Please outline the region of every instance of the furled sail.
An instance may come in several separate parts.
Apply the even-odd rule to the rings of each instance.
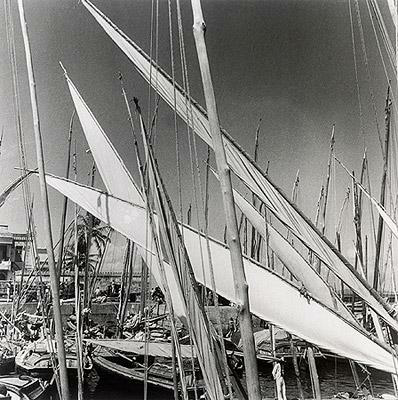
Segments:
[[[0,195],[0,207],[2,207],[6,201],[13,191],[17,189],[33,171],[30,171],[25,174],[19,177],[7,186]]]
[[[365,195],[371,202],[376,208],[379,214],[396,238],[398,238],[398,225],[386,211],[386,210],[378,201],[373,198],[361,184],[357,182],[357,185]]]
[[[206,386],[207,393],[210,399],[224,399],[223,391],[220,377],[219,368],[222,364],[218,358],[220,351],[219,345],[212,331],[210,322],[199,299],[199,290],[192,266],[179,229],[175,215],[171,207],[167,193],[160,176],[152,150],[148,143],[141,114],[140,121],[146,157],[148,183],[157,217],[160,236],[163,245],[161,251],[167,258],[169,266],[173,272],[185,311],[184,321],[189,331],[190,337],[196,350],[197,357]]]
[[[147,354],[156,357],[172,358],[172,346],[170,342],[165,342],[141,341],[121,339],[86,339],[85,342],[93,344],[95,346],[100,346],[119,351],[141,355]],[[190,358],[197,356],[190,345],[180,345],[180,350],[182,358]]]
[[[317,301],[302,295],[296,286],[252,260],[245,258],[244,264],[249,290],[249,298],[253,314],[280,327],[293,334],[334,353],[391,373],[395,373],[394,359],[387,347],[371,337],[363,330],[348,322],[335,312]],[[135,221],[141,221],[146,218],[146,211],[141,207],[97,190],[65,179],[47,175],[47,183],[105,223],[110,223],[113,228],[141,246],[145,244],[139,233],[143,225],[136,225],[130,222],[130,215],[135,215]],[[227,247],[214,239],[210,239],[210,248],[214,269],[217,293],[233,302],[237,301],[235,297],[229,251]],[[190,227],[184,225],[184,241],[197,281],[210,286],[210,270],[206,245],[206,238]],[[202,241],[204,275],[203,276],[199,240]],[[165,261],[165,267],[168,277],[172,276],[171,266]],[[111,218],[107,218],[108,209],[114,209]],[[147,249],[148,253],[152,254],[152,250]],[[171,284],[170,291],[174,290]]]
[[[397,29],[397,7],[393,0],[387,0],[388,6],[390,11],[391,17],[396,29]]]
[[[274,184],[270,180],[247,155],[232,139],[223,129],[224,141],[228,163],[234,172],[265,204],[270,211],[298,238],[319,257],[331,271],[356,293],[388,323],[398,331],[398,322],[387,313],[388,306],[378,293],[374,291],[366,281],[340,253],[328,239],[321,234],[311,222],[296,206],[292,204],[279,188]],[[143,78],[150,82],[151,61],[147,55],[129,38],[88,0],[82,0],[83,4],[94,17],[105,31],[133,63]],[[208,145],[212,147],[212,142],[206,114],[198,104],[192,100],[192,110],[187,117],[185,102],[186,96],[180,87],[176,85],[176,110],[181,118],[189,123],[193,129]],[[170,77],[152,61],[152,67],[158,71],[156,83],[152,80],[153,87],[158,93],[170,106],[174,108],[174,88]]]

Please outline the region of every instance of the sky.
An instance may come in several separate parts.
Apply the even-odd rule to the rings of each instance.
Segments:
[[[384,110],[387,85],[365,2],[359,1],[371,78],[368,82],[354,13],[356,47],[365,132],[361,133],[351,34],[348,0],[207,0],[202,2],[207,29],[206,39],[221,124],[242,147],[252,154],[257,121],[262,118],[258,164],[265,169],[268,161],[270,177],[290,195],[296,174],[300,170],[298,205],[313,219],[320,188],[325,179],[331,129],[335,123],[336,155],[351,169],[358,173],[365,145],[368,152],[374,196],[378,197],[382,161],[369,89],[373,89],[378,122],[384,135]],[[63,177],[65,170],[68,127],[73,107],[59,63],[63,63],[69,75],[138,182],[138,176],[130,130],[117,76],[121,71],[130,98],[137,96],[145,113],[148,113],[148,87],[127,59],[77,0],[24,0],[34,65],[47,171]],[[4,131],[4,141],[0,158],[0,190],[18,175],[19,159],[12,103],[11,74],[8,57],[5,24],[0,22],[0,124]],[[94,0],[95,5],[148,53],[150,48],[151,0]],[[163,178],[176,208],[178,192],[173,114],[165,103],[160,103],[155,149]],[[16,5],[13,4],[22,115],[28,163],[31,168],[36,166],[33,130],[25,63]],[[192,30],[192,17],[189,0],[181,1],[191,95],[204,106],[203,94]],[[182,190],[184,212],[194,201],[188,142],[184,126],[180,121],[179,137],[182,171]],[[0,210],[0,222],[9,225],[12,231],[22,231],[26,229],[21,190],[18,190]],[[171,72],[167,0],[159,0],[159,14],[158,54],[159,64],[167,71]],[[78,181],[87,183],[92,160],[79,124],[76,119],[74,129],[77,153]],[[220,239],[224,226],[220,193],[217,183],[213,178],[210,183],[210,211],[211,233]],[[337,168],[328,228],[330,234],[350,180],[341,169]],[[49,188],[54,239],[58,238],[62,197]],[[31,182],[35,198],[35,217],[40,243],[43,243],[42,208],[37,180]],[[347,254],[352,256],[352,214],[348,209],[342,234]],[[392,24],[384,2],[379,2],[387,27],[391,31]],[[203,166],[207,149],[198,139],[199,162]],[[4,21],[4,8],[0,5],[0,19]],[[95,186],[104,188],[98,175]],[[180,56],[174,43],[176,60]],[[176,79],[181,82],[180,71]]]

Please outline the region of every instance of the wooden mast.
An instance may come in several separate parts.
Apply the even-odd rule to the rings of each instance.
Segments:
[[[57,352],[60,371],[60,380],[62,396],[63,400],[68,400],[70,399],[66,361],[63,332],[60,304],[58,279],[58,275],[56,271],[51,228],[51,223],[48,196],[45,175],[45,171],[42,139],[40,127],[39,113],[37,101],[36,87],[31,53],[28,34],[23,5],[23,0],[18,0],[18,4],[20,20],[24,44],[30,91],[31,105],[32,109],[38,168],[41,194],[43,206],[43,218],[45,238],[48,258],[48,265],[50,274],[50,278],[52,297],[53,312],[55,327],[55,332],[57,347]]]
[[[388,166],[389,150],[390,139],[391,117],[391,108],[390,91],[390,87],[388,87],[385,110],[386,115],[385,118],[385,139],[384,144],[383,155],[384,161],[380,195],[380,203],[384,208],[385,204],[386,186]],[[374,270],[373,285],[373,289],[377,290],[379,283],[379,274],[380,260],[382,239],[384,224],[383,219],[379,214],[378,222],[378,226],[376,244],[376,249]]]
[[[230,169],[227,163],[223,141],[219,123],[218,115],[206,46],[204,34],[206,29],[201,6],[200,0],[191,0],[194,21],[193,29],[201,73],[211,134],[213,143],[217,167],[219,174],[228,234],[228,238],[236,297],[239,310],[240,326],[243,345],[247,387],[249,400],[261,400],[261,396],[252,323],[248,294],[248,286],[243,265],[241,247],[236,216],[236,212],[233,195]]]
[[[62,212],[60,232],[60,237],[57,267],[59,279],[61,277],[62,269],[63,256],[64,242],[65,229],[67,212],[68,197],[64,196],[63,208]],[[68,179],[69,177],[71,151],[72,131],[74,118],[75,114],[75,110],[74,110],[71,117],[69,126],[68,145],[68,153],[67,158],[65,178]]]
[[[89,278],[89,274],[90,266],[89,261],[91,246],[92,234],[94,222],[93,217],[90,213],[87,213],[88,226],[86,229],[86,251],[85,258],[84,281],[83,304],[84,308],[88,307],[89,303],[89,292],[88,288]],[[90,186],[94,188],[95,176],[96,168],[95,161],[93,161],[90,173]],[[88,316],[87,314],[83,323],[86,324],[88,323]]]
[[[317,371],[313,349],[310,345],[308,348],[307,346],[307,355],[310,372],[311,381],[312,383],[313,393],[316,400],[321,400],[321,393],[318,374]]]
[[[288,334],[290,345],[290,349],[292,354],[292,358],[294,369],[296,379],[297,387],[299,394],[299,398],[302,400],[305,398],[303,389],[300,377],[300,373],[296,350],[294,342],[291,334],[290,333]]]
[[[75,202],[74,211],[74,282],[75,286],[74,290],[75,298],[75,305],[76,327],[75,337],[76,349],[77,370],[78,382],[77,388],[78,400],[83,400],[83,377],[82,356],[81,325],[82,327],[81,318],[81,299],[80,284],[79,261],[78,243],[79,239],[78,232],[78,207]],[[74,180],[77,182],[77,164],[76,143],[75,139],[75,149],[73,157]]]
[[[257,250],[260,246],[261,236],[257,234],[255,229],[256,228],[252,227],[251,234],[251,250],[250,254],[251,258],[255,259],[256,258]],[[257,127],[255,135],[254,154],[254,160],[257,164],[258,158],[259,138],[260,128],[262,120],[260,117]],[[254,192],[252,194],[252,200],[253,208],[254,206],[256,209],[257,197]]]
[[[340,210],[337,224],[335,227],[335,235],[337,248],[340,253],[341,253],[342,249],[341,242],[341,227],[343,214],[350,197],[350,187],[348,187],[341,207]],[[340,279],[341,285],[341,299],[344,300],[344,282]]]
[[[360,266],[364,267],[363,244],[362,241],[362,191],[358,191],[358,188],[356,184],[355,178],[353,178],[353,194],[354,216],[354,224],[356,236],[356,241],[357,255],[355,259],[355,267],[357,270],[357,265],[359,260]],[[364,178],[366,166],[366,152],[365,150],[362,162],[360,178],[360,184],[363,185]],[[366,274],[364,269],[364,273],[366,277]],[[353,171],[353,176],[355,176],[354,173]]]
[[[323,206],[322,215],[322,223],[321,232],[323,236],[325,234],[326,226],[326,216],[327,208],[329,193],[330,186],[331,170],[333,157],[335,140],[334,136],[335,130],[335,125],[333,124],[332,128],[332,132],[330,142],[330,149],[328,161],[327,172],[326,182],[325,189]],[[322,272],[321,271],[321,262],[319,259],[318,264],[318,273]]]

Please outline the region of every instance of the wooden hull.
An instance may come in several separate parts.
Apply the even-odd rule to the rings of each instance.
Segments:
[[[31,343],[16,355],[15,360],[15,364],[17,372],[25,373],[46,379],[51,379],[53,375],[52,353],[49,352],[46,339],[40,341]],[[72,377],[77,375],[77,360],[76,355],[73,351],[66,352],[66,364],[68,373]],[[91,360],[88,357],[87,362],[87,370],[92,368]],[[56,351],[53,356],[56,358]]]
[[[53,377],[53,371],[51,359],[49,355],[45,354],[34,358],[30,357],[25,359],[17,356],[15,360],[15,367],[16,371],[23,374],[27,374],[44,379],[48,380]],[[77,376],[76,359],[74,355],[67,356],[67,371],[69,376],[73,378]],[[87,370],[91,370],[92,366],[91,364]]]
[[[22,375],[12,374],[13,375],[1,376],[0,379],[0,384],[5,385],[7,389],[9,394],[14,398],[22,400],[44,400],[48,389],[48,385],[43,383],[40,379]]]
[[[99,356],[93,358],[93,363],[99,374],[103,373],[136,382],[144,382],[145,378],[144,371],[137,368],[130,368],[115,362],[110,358]],[[148,372],[147,381],[149,385],[167,390],[174,390],[173,377],[171,369],[169,371],[162,367],[163,371],[156,374],[154,370]]]

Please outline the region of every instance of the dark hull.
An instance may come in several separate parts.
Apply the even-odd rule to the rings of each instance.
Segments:
[[[100,356],[96,356],[93,360],[94,365],[100,375],[100,376],[104,373],[109,376],[116,377],[136,382],[144,382],[145,378],[144,372],[137,369],[132,369],[114,362],[108,358]],[[149,385],[167,390],[174,391],[172,372],[169,373],[159,374],[148,373],[147,381]]]
[[[13,356],[11,357],[6,357],[0,360],[0,375],[6,375],[12,373],[15,369],[15,357]]]
[[[27,375],[47,381],[51,381],[53,379],[54,373],[52,367],[47,368],[27,369],[24,368],[19,366],[16,366],[15,371],[16,369],[16,372],[23,375]],[[67,372],[69,379],[76,380],[77,378],[77,369],[73,368],[67,368]],[[85,373],[90,370],[85,371]]]

